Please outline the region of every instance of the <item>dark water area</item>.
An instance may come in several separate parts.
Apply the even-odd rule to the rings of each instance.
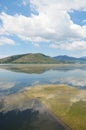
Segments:
[[[1,130],[18,130],[29,129],[27,128],[32,129],[34,128],[31,128],[30,124],[31,122],[31,120],[32,122],[34,118],[35,119],[37,114],[39,113],[37,112],[32,112],[32,110],[27,110],[20,112],[22,111],[17,110],[14,110],[10,111],[6,113],[0,113],[0,126]]]
[[[32,100],[31,99],[30,104],[34,102],[35,105],[34,108],[25,109],[23,108],[25,110],[21,110],[17,109],[8,111],[4,113],[2,112],[0,112],[0,130],[66,130],[66,126],[65,126],[58,120],[49,112],[48,111],[45,106],[38,101],[36,100]],[[28,103],[29,105],[29,102]]]

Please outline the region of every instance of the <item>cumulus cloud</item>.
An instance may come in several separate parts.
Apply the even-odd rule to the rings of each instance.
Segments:
[[[81,22],[85,24],[86,23],[86,19]]]
[[[15,42],[12,40],[8,38],[4,37],[0,37],[0,46],[3,45],[7,44],[11,45],[15,45]]]
[[[45,9],[45,6],[49,6],[47,7],[54,5],[56,5],[58,10],[68,10],[66,11],[71,10],[84,10],[85,12],[86,8],[86,1],[84,0],[83,1],[79,0],[70,0],[72,1],[68,0],[50,0],[52,1],[48,0],[31,0],[31,3],[35,5],[36,8],[37,6],[37,9],[42,10],[44,6]],[[23,0],[26,1],[28,0]]]
[[[22,5],[25,6],[29,5],[30,4],[30,0],[22,0]]]
[[[54,43],[56,44],[52,44],[51,43],[50,48],[58,48],[64,50],[71,50],[69,51],[73,50],[71,51],[78,50],[86,50],[86,41],[82,41],[84,40],[80,41],[76,41],[69,43],[65,44],[61,43],[63,44]]]
[[[75,44],[80,46],[80,44],[77,44],[77,41],[80,41],[79,43],[82,43],[86,41],[81,41],[82,39],[86,38],[86,34],[85,36],[86,30],[86,26],[81,26],[73,23],[73,22],[70,17],[69,12],[75,10],[86,10],[86,1],[84,0],[83,1],[79,0],[40,0],[30,0],[30,4],[32,9],[34,8],[35,11],[39,13],[35,14],[37,15],[31,14],[31,17],[27,17],[22,15],[18,15],[18,14],[14,16],[9,15],[3,12],[0,15],[0,20],[2,21],[2,25],[0,33],[7,33],[11,34],[16,35],[23,40],[31,41],[36,43],[39,42],[39,43],[44,41],[45,42],[55,43],[53,46],[58,46],[58,44],[55,44],[58,42],[61,44],[60,47],[62,46],[62,48],[64,43],[64,46],[66,42],[70,44],[72,42],[73,42],[70,47],[69,46],[69,50],[72,45],[72,49],[74,45]],[[27,0],[23,0],[23,4],[26,5],[28,5],[28,1]],[[36,45],[38,44],[33,44]]]

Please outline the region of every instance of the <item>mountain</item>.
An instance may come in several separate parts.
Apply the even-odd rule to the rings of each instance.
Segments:
[[[79,59],[86,60],[86,57],[84,57],[86,56],[82,57]]]
[[[86,63],[86,57],[79,57],[81,58],[72,57],[65,55],[62,55],[53,57],[55,59],[59,61],[59,62],[68,63]]]
[[[23,63],[26,64],[24,63],[28,64],[26,63],[31,64],[39,64],[37,63],[44,64],[49,64],[58,63],[58,61],[53,58],[50,57],[40,53],[34,53],[36,54],[30,53],[29,54],[17,55],[8,57],[1,59],[0,58],[0,63],[18,63],[16,64],[21,63]]]
[[[51,64],[66,63],[64,64],[71,63],[86,63],[86,57],[79,57],[81,58],[71,57],[66,55],[62,55],[53,57],[50,57],[46,55],[39,53],[34,53],[36,54],[30,53],[28,54],[16,55],[7,57],[5,58],[0,59],[0,64],[6,63],[17,64]]]
[[[78,59],[74,57],[70,57],[66,55],[62,55],[54,57],[55,59],[62,60],[74,60]]]

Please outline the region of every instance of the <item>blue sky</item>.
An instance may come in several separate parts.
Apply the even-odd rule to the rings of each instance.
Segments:
[[[79,57],[82,56],[86,56],[86,0],[81,1],[81,0],[76,1],[76,0],[65,0],[14,0],[9,0],[11,1],[5,0],[0,0],[0,58],[12,55],[27,53],[43,53],[47,55],[53,56],[60,55],[66,55]]]

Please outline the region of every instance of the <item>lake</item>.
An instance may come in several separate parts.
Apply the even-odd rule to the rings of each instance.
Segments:
[[[27,86],[29,87],[40,84],[65,84],[69,85],[82,89],[86,89],[86,66],[84,65],[51,65],[0,65],[0,95],[6,95],[14,93],[21,91],[23,91]]]
[[[29,65],[25,64],[21,65],[22,64],[14,65],[16,64],[10,65],[12,64],[8,65],[3,64],[5,65],[0,65],[0,129],[3,130],[58,130],[79,130],[79,127],[81,128],[80,130],[85,130],[85,125],[86,117],[83,116],[86,114],[86,66],[84,63],[83,65],[77,64],[72,65],[67,64],[63,65],[63,64],[54,65],[48,64],[50,65],[38,65],[40,64],[32,65],[34,64]],[[58,116],[56,118],[49,110],[48,112],[47,106],[46,108],[47,103],[46,101],[50,102],[49,103],[49,109],[50,107],[53,112],[58,112],[55,114],[60,116],[62,120],[59,119]],[[44,85],[48,85],[48,87],[43,88],[34,90],[34,86],[40,86],[42,87]],[[56,85],[58,84],[60,85],[64,84],[62,88],[52,85]],[[39,101],[44,101],[46,105],[43,104]],[[31,100],[29,96],[36,97],[32,99]],[[68,85],[69,89],[65,87],[64,86],[64,85]],[[33,88],[30,93],[28,90],[31,88]],[[73,126],[74,124],[74,129],[73,129],[68,126]],[[73,121],[77,119],[77,123],[73,122]],[[83,118],[83,122],[82,123],[81,118]],[[78,115],[76,114],[78,109]],[[49,90],[49,86],[49,85],[51,86]],[[44,95],[44,97],[40,96]],[[79,121],[79,125],[77,124]],[[38,99],[35,98],[37,97]]]

